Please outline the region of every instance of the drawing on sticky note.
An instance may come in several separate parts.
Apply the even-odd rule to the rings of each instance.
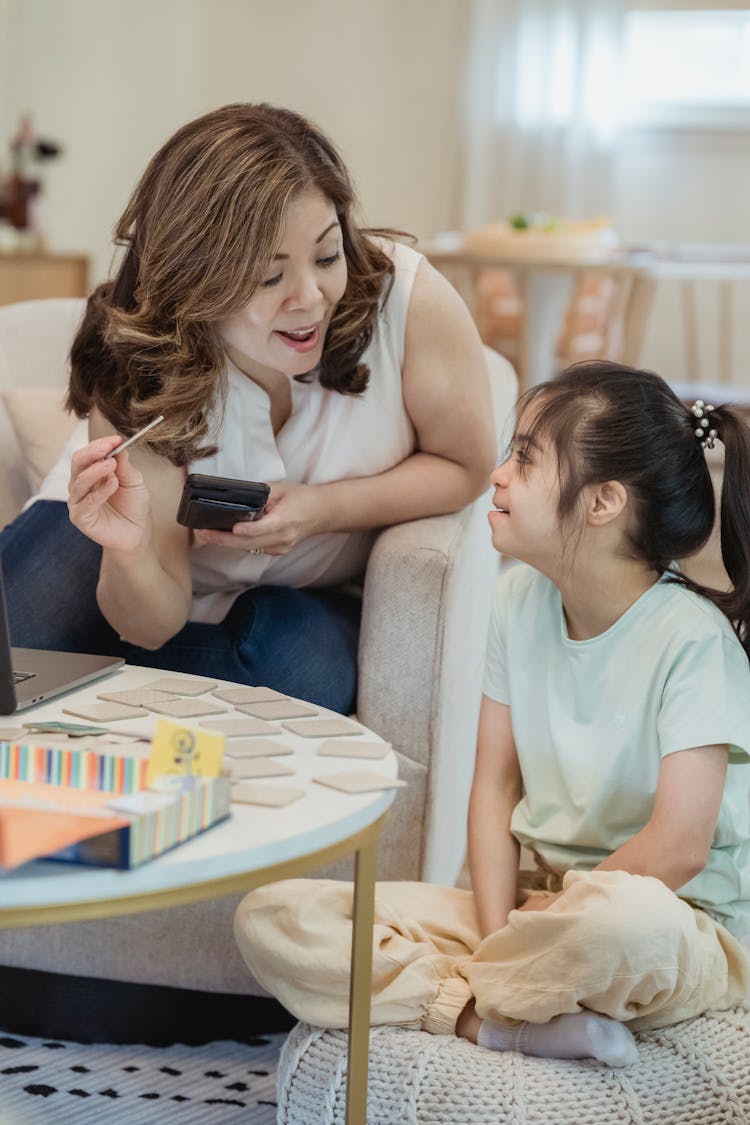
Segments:
[[[219,734],[181,726],[164,719],[158,719],[156,725],[147,775],[147,785],[152,786],[158,777],[184,778],[203,777],[208,778],[217,777],[221,769],[225,739]]]

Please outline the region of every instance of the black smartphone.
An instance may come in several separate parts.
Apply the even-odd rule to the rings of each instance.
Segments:
[[[257,520],[263,514],[270,490],[269,485],[265,483],[241,480],[202,474],[189,474],[186,479],[176,518],[179,523],[190,528],[230,531],[237,522]]]

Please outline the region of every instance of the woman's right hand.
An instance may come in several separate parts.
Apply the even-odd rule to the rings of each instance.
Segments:
[[[72,455],[68,506],[71,522],[88,537],[106,548],[131,552],[139,550],[150,541],[152,529],[151,501],[142,473],[130,464],[128,451],[107,460],[106,455],[123,441],[117,434],[95,439]]]

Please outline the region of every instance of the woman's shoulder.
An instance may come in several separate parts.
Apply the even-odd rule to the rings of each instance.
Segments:
[[[384,348],[396,357],[395,362],[400,376],[403,361],[407,324],[412,318],[414,295],[418,291],[422,272],[419,267],[425,260],[422,255],[409,246],[389,237],[384,233],[367,235],[370,241],[389,258],[393,266],[393,274],[384,277],[374,328],[373,338],[369,346],[367,363],[373,362],[373,353]]]
[[[397,272],[404,272],[416,275],[421,263],[426,261],[424,255],[412,246],[393,235],[393,237],[384,232],[368,234],[367,239],[380,250],[392,261]]]

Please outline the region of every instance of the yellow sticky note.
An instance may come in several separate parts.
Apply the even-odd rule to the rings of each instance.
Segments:
[[[146,785],[151,786],[157,778],[165,776],[211,778],[220,775],[224,746],[224,738],[221,734],[185,727],[161,717],[157,720],[146,777]]]

